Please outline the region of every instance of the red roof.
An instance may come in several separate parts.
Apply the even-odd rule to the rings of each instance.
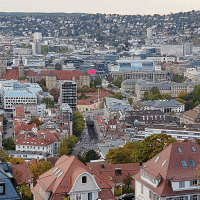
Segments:
[[[16,136],[22,131],[31,131],[34,126],[35,128],[35,124],[25,124],[27,123],[20,121],[22,120],[18,120],[14,122],[14,128],[15,136]]]
[[[13,79],[14,80],[18,80],[19,78],[19,69],[6,69],[6,73],[4,76],[3,74],[1,78],[4,79],[9,80]]]
[[[18,164],[14,164],[12,165],[13,169],[13,173],[14,179],[15,177],[18,181],[19,179],[19,183],[17,184],[20,184],[24,182],[25,182],[29,184],[33,181],[32,180],[33,175],[30,169],[30,164],[25,162],[26,163]],[[20,173],[20,178],[19,176]]]
[[[74,156],[70,156],[70,157],[64,155],[58,159],[54,167],[49,170],[40,176],[38,180],[37,179],[37,184],[32,190],[33,195],[37,198],[39,198],[38,193],[38,185],[40,184],[43,188],[43,189],[47,191],[51,191],[54,194],[52,199],[55,200],[59,200],[62,195],[62,199],[68,193],[69,193],[76,179],[76,177],[85,171],[91,174],[93,174],[98,186],[102,190],[106,190],[111,191],[112,187],[113,187],[113,183],[94,171],[92,171],[85,165],[76,158]],[[114,200],[116,199],[112,194],[110,191],[109,197],[102,198],[102,200],[112,199]],[[63,171],[63,175],[62,173],[58,179],[54,172],[54,170],[58,170],[59,169],[61,173]],[[106,195],[102,192],[102,196]]]
[[[17,106],[16,109],[16,116],[20,116],[24,118],[25,117],[24,108],[23,106]]]
[[[184,193],[183,189],[181,192],[173,191],[171,186],[171,182],[175,181],[190,180],[196,179],[196,168],[200,163],[199,157],[200,153],[200,145],[199,145],[195,142],[184,142],[180,143],[174,143],[165,148],[164,150],[147,162],[140,168],[154,178],[161,177],[161,181],[159,185],[155,188],[151,186],[146,182],[141,179],[141,172],[137,173],[134,177],[135,179],[143,184],[157,194],[163,196],[167,196]],[[195,167],[190,166],[189,161],[189,160],[193,160],[195,164]],[[188,167],[183,167],[181,163],[181,161],[185,161],[187,166]],[[159,157],[158,161],[156,163],[155,160]],[[195,191],[187,191],[187,193],[193,192]],[[192,150],[192,146],[195,150],[195,152],[193,151]],[[181,151],[181,154],[178,150],[179,147]],[[166,162],[165,164],[163,163]]]
[[[57,76],[57,80],[72,80],[73,78],[73,76],[76,80],[79,79],[82,74],[82,72],[80,71],[67,71],[55,70],[51,72],[56,75],[54,76]],[[49,71],[40,71],[42,72],[38,75],[41,76],[47,76],[49,73]]]
[[[25,71],[25,76],[37,76],[38,74],[38,73],[31,70],[27,70],[29,71]]]

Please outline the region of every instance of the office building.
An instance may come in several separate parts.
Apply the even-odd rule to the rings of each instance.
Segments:
[[[60,102],[61,104],[65,104],[67,103],[73,111],[76,111],[77,107],[77,87],[75,82],[73,81],[68,80],[64,81],[60,81]]]

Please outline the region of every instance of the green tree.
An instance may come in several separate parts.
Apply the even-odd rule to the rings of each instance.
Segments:
[[[76,137],[79,137],[82,133],[85,127],[85,122],[83,117],[82,114],[77,111],[74,111],[73,114],[73,132]]]
[[[163,94],[162,96],[161,94],[161,99],[164,100],[169,100],[173,98],[168,94]]]
[[[62,70],[62,65],[58,63],[56,63],[55,66],[55,70]]]
[[[128,98],[128,101],[131,106],[133,103],[133,98]]]
[[[77,139],[78,140],[76,136],[72,135],[68,137],[64,137],[62,140],[58,149],[58,156],[61,157],[63,155],[70,155],[72,153],[76,143],[77,143]]]
[[[141,161],[145,162],[149,160],[159,153],[161,151],[162,151],[165,146],[167,146],[172,143],[175,143],[176,141],[171,135],[163,134],[154,134],[144,139],[143,143],[142,141],[141,156]]]
[[[7,162],[8,162],[9,158],[8,154],[5,150],[1,149],[0,150],[0,161],[4,163]]]
[[[5,150],[15,150],[15,145],[12,137],[7,137],[9,138],[4,138],[3,141],[3,146]]]
[[[42,99],[41,103],[45,103],[46,104],[46,108],[54,108],[55,106],[54,105],[54,101],[52,99],[48,98],[43,98],[45,99]]]
[[[40,121],[38,118],[32,117],[34,118],[31,118],[30,124],[35,124],[39,129],[40,125],[41,125],[45,122]]]
[[[99,159],[99,155],[95,152],[97,151],[91,150],[90,150],[82,156],[78,157],[79,160],[85,164],[88,162],[92,161],[90,160],[95,160]]]
[[[115,80],[111,81],[113,82],[111,83],[119,88],[121,88],[121,84],[125,79],[121,76],[119,77]]]
[[[102,79],[101,81],[100,77],[97,76],[94,81],[94,86],[97,87],[97,86],[101,86],[102,82]]]
[[[106,79],[108,79],[106,80],[110,82],[108,83],[110,83],[114,80],[112,76],[112,75],[109,74]]]
[[[36,185],[36,181],[40,175],[47,171],[51,168],[52,168],[52,164],[48,161],[41,161],[43,162],[38,162],[34,164],[31,166],[30,167],[31,170],[33,174],[33,177],[34,185]]]
[[[111,95],[110,96],[110,97],[115,98],[120,100],[124,99],[124,97],[122,93],[121,92],[117,92]]]

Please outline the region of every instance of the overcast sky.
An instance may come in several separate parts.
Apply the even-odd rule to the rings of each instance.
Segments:
[[[0,11],[3,12],[57,12],[72,13],[76,12],[83,13],[104,13],[108,14],[112,13],[123,14],[132,14],[130,15],[141,14],[143,15],[148,14],[169,14],[170,12],[175,13],[183,11],[184,12],[194,10],[200,10],[200,0],[0,0]]]

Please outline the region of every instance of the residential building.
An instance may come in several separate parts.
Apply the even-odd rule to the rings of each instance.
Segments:
[[[37,116],[44,117],[45,110],[46,108],[46,104],[38,104],[37,107]]]
[[[108,200],[116,200],[113,194],[113,183],[102,175],[93,170],[91,170],[85,165],[73,156],[68,157],[64,155],[64,156],[60,157],[55,164],[55,166],[43,174],[39,176],[36,186],[32,190],[33,195],[36,200],[42,199],[46,199],[59,200],[68,197],[72,200],[91,200],[95,199]]]
[[[64,81],[60,81],[60,102],[61,104],[65,104],[67,103],[73,111],[76,111],[77,107],[77,86],[75,82],[73,81],[68,80]]]
[[[171,100],[150,100],[143,102],[143,106],[144,110],[160,110],[164,113],[169,113],[173,112],[177,113],[184,112],[185,110],[185,105],[173,99],[169,99]]]
[[[184,74],[184,78],[185,76],[186,78],[191,80],[193,82],[198,82],[200,79],[200,71],[196,71],[198,70],[195,68],[189,68],[189,70],[188,68]]]
[[[140,170],[134,177],[135,181],[135,199],[148,200],[160,199],[165,200],[183,200],[188,199],[197,200],[200,196],[198,192],[199,188],[199,181],[196,175],[197,171],[197,167],[200,163],[199,159],[200,151],[200,147],[197,143],[193,142],[187,142],[185,143],[174,143],[167,146],[164,150],[147,162],[141,165]]]
[[[191,110],[187,111],[183,113],[182,114],[180,118],[181,123],[188,124],[199,124],[200,122],[200,105],[197,106]]]

